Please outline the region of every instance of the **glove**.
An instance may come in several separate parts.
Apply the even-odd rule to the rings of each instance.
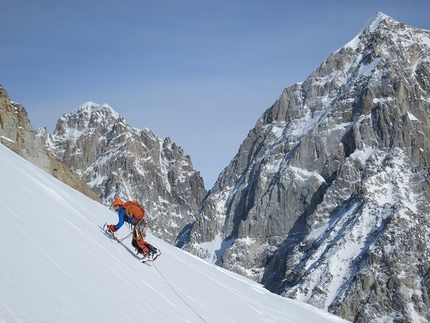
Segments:
[[[111,224],[107,226],[107,230],[110,232],[116,232],[117,230],[115,228],[114,224]]]

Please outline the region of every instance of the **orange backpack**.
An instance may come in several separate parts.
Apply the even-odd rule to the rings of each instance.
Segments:
[[[144,209],[143,208],[138,201],[129,201],[125,203],[124,204],[123,206],[126,210],[125,216],[132,218],[130,217],[134,216],[135,220],[140,220],[144,217],[145,213]]]

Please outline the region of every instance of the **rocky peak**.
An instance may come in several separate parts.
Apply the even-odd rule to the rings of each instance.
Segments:
[[[125,126],[131,126],[122,117],[107,104],[100,105],[90,101],[83,104],[75,110],[70,113],[65,115],[59,119],[57,128],[56,129],[56,136],[71,135],[76,131],[88,133],[90,131],[94,129],[103,129],[104,127],[108,127],[112,124],[117,123],[121,123]]]
[[[58,121],[54,133],[45,137],[46,145],[53,154],[67,165],[100,196],[104,204],[110,205],[115,197],[125,200],[137,200],[144,206],[149,225],[153,233],[167,241],[173,242],[181,229],[197,211],[203,198],[206,194],[203,181],[199,173],[193,169],[191,158],[184,154],[183,150],[168,138],[162,140],[149,130],[133,128],[128,122],[107,104],[100,105],[92,102],[87,102],[72,112],[61,117]]]
[[[207,260],[261,282],[269,289],[284,296],[304,301],[356,322],[367,322],[382,316],[390,317],[397,322],[428,321],[430,304],[428,290],[430,259],[427,246],[430,221],[428,188],[430,147],[428,139],[430,134],[430,32],[404,25],[378,12],[350,42],[335,52],[303,82],[286,88],[276,102],[263,114],[242,144],[236,156],[222,173],[204,201],[195,221],[189,223],[177,241],[177,245]]]

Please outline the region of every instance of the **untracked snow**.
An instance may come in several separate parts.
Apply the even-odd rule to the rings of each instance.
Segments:
[[[218,322],[320,322],[346,322],[340,318],[306,304],[272,294],[255,282],[205,262],[148,234],[148,240],[162,250],[163,254],[154,264],[143,264],[137,259],[128,239],[118,244],[103,234],[100,228],[105,223],[115,223],[117,218],[114,212],[82,195],[23,159],[0,144],[0,200],[2,205],[1,218],[2,226],[0,256],[0,322]],[[116,235],[121,238],[127,236],[129,229],[125,224]]]

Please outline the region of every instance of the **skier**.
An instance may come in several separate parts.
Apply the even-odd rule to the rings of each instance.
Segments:
[[[155,260],[161,253],[160,251],[149,243],[144,240],[146,233],[145,227],[146,222],[142,219],[137,221],[134,216],[130,217],[126,216],[126,210],[123,206],[123,202],[119,199],[115,199],[113,202],[113,207],[118,214],[119,220],[116,225],[112,224],[108,225],[107,228],[109,232],[113,233],[120,229],[125,222],[130,223],[133,227],[132,244],[138,253],[142,254],[143,258],[140,260],[143,262],[150,260]]]

